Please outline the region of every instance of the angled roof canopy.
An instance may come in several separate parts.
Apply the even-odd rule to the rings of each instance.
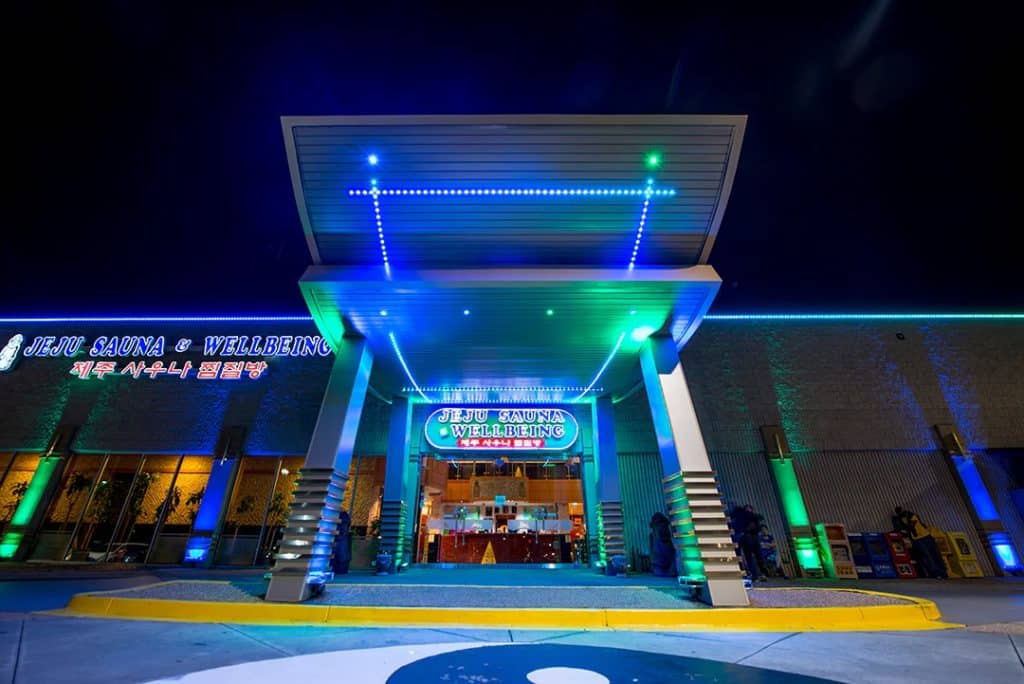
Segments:
[[[372,117],[287,117],[282,122],[295,195],[313,264],[300,284],[315,319],[327,336],[365,335],[376,355],[374,384],[383,391],[415,393],[428,400],[530,400],[530,392],[446,394],[445,388],[564,388],[542,396],[557,402],[630,384],[640,339],[654,330],[673,335],[680,345],[694,331],[717,290],[720,279],[706,263],[723,215],[737,165],[746,117],[736,116],[468,116]]]
[[[647,208],[644,234],[637,253],[636,265],[678,267],[706,263],[725,209],[736,168],[745,124],[743,116],[429,116],[421,117],[289,117],[282,120],[295,193],[313,263],[337,265],[381,265],[383,260],[376,220],[380,219],[390,266],[408,269],[497,266],[558,266],[625,267],[629,263],[645,203]]]

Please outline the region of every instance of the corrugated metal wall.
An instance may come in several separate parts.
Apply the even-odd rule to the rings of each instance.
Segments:
[[[627,558],[632,559],[634,554],[649,554],[648,532],[650,519],[653,513],[666,510],[662,485],[663,471],[659,454],[655,452],[627,452],[618,454],[618,465],[623,512],[624,533]]]
[[[866,451],[818,452],[796,454],[794,464],[811,522],[837,522],[845,524],[849,532],[873,532],[891,530],[891,513],[896,505],[916,511],[927,524],[951,531],[965,532],[979,557],[984,573],[992,574],[993,570],[972,522],[971,517],[952,473],[940,451],[926,451],[879,450]]]
[[[789,546],[787,528],[769,465],[763,453],[711,452],[709,456],[713,467],[718,474],[720,491],[727,507],[732,504],[739,505],[751,504],[758,513],[764,516],[769,529],[775,538],[780,562],[789,567],[793,567],[793,560]]]

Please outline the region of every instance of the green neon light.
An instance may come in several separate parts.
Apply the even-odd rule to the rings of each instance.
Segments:
[[[21,532],[7,532],[0,543],[0,558],[8,559],[13,557],[20,545],[23,535]]]
[[[22,528],[30,523],[41,500],[49,481],[60,461],[60,457],[42,457],[25,493],[13,515],[10,524],[11,528]],[[0,558],[12,558],[18,550],[23,536],[23,532],[16,530],[7,532],[0,543]]]
[[[770,463],[782,503],[784,513],[791,531],[810,529],[810,521],[791,459],[773,458]],[[797,562],[805,574],[812,574],[822,570],[822,564],[815,538],[810,536],[798,536],[794,535],[793,539]]]
[[[810,570],[819,571],[823,568],[814,538],[806,537],[798,537],[793,539],[797,553],[798,563],[803,570],[808,571]]]
[[[790,527],[808,527],[810,523],[803,498],[791,459],[771,459],[770,462],[780,494],[785,514]]]

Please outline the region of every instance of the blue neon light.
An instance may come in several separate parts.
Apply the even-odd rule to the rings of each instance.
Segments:
[[[372,166],[376,166],[379,161],[378,155],[372,153],[368,155],[367,160],[368,164]]]
[[[644,200],[630,260],[628,266],[629,271],[634,269],[637,256],[643,233],[652,196],[655,191],[652,186],[653,179],[648,179],[648,185],[644,192]]]
[[[1008,543],[993,544],[992,548],[1000,565],[1003,570],[1015,570],[1022,566],[1013,547]]]
[[[226,495],[231,479],[235,465],[231,460],[223,459],[216,459],[213,464],[193,526],[194,531],[211,532],[216,529],[218,519],[220,518],[221,508],[226,505]]]
[[[627,333],[623,330],[620,334],[612,350],[590,383],[572,402],[578,401],[584,397],[591,390],[601,377],[610,363],[617,353]]]
[[[676,190],[671,188],[655,189],[650,187],[640,188],[400,188],[379,188],[374,184],[369,188],[353,188],[348,190],[348,196],[438,196],[443,197],[476,196],[587,197],[667,197],[676,195]]]
[[[999,521],[1000,517],[995,504],[973,460],[968,457],[956,456],[952,459],[958,474],[978,517],[982,521]]]
[[[966,313],[962,314],[936,313],[839,313],[783,314],[771,313],[749,314],[707,314],[704,320],[733,321],[809,321],[936,320],[1024,320],[1024,313]],[[203,322],[311,322],[313,316],[307,315],[183,315],[161,316],[80,316],[70,315],[34,317],[30,316],[0,318],[0,323],[8,324],[57,323],[146,323]]]
[[[389,332],[388,334],[391,344],[400,363],[407,377],[415,389],[416,392],[428,403],[432,403],[422,391],[412,375],[410,370],[401,352],[395,336],[393,332]]]

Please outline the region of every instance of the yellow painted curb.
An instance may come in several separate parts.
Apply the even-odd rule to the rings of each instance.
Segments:
[[[955,628],[963,625],[940,622],[941,615],[932,601],[894,594],[882,594],[906,602],[896,605],[787,608],[654,609],[466,608],[359,606],[170,600],[120,597],[106,591],[74,595],[61,615],[206,623],[275,624],[377,627],[418,627],[455,626],[472,628],[563,629],[696,632],[701,631],[911,631]]]

